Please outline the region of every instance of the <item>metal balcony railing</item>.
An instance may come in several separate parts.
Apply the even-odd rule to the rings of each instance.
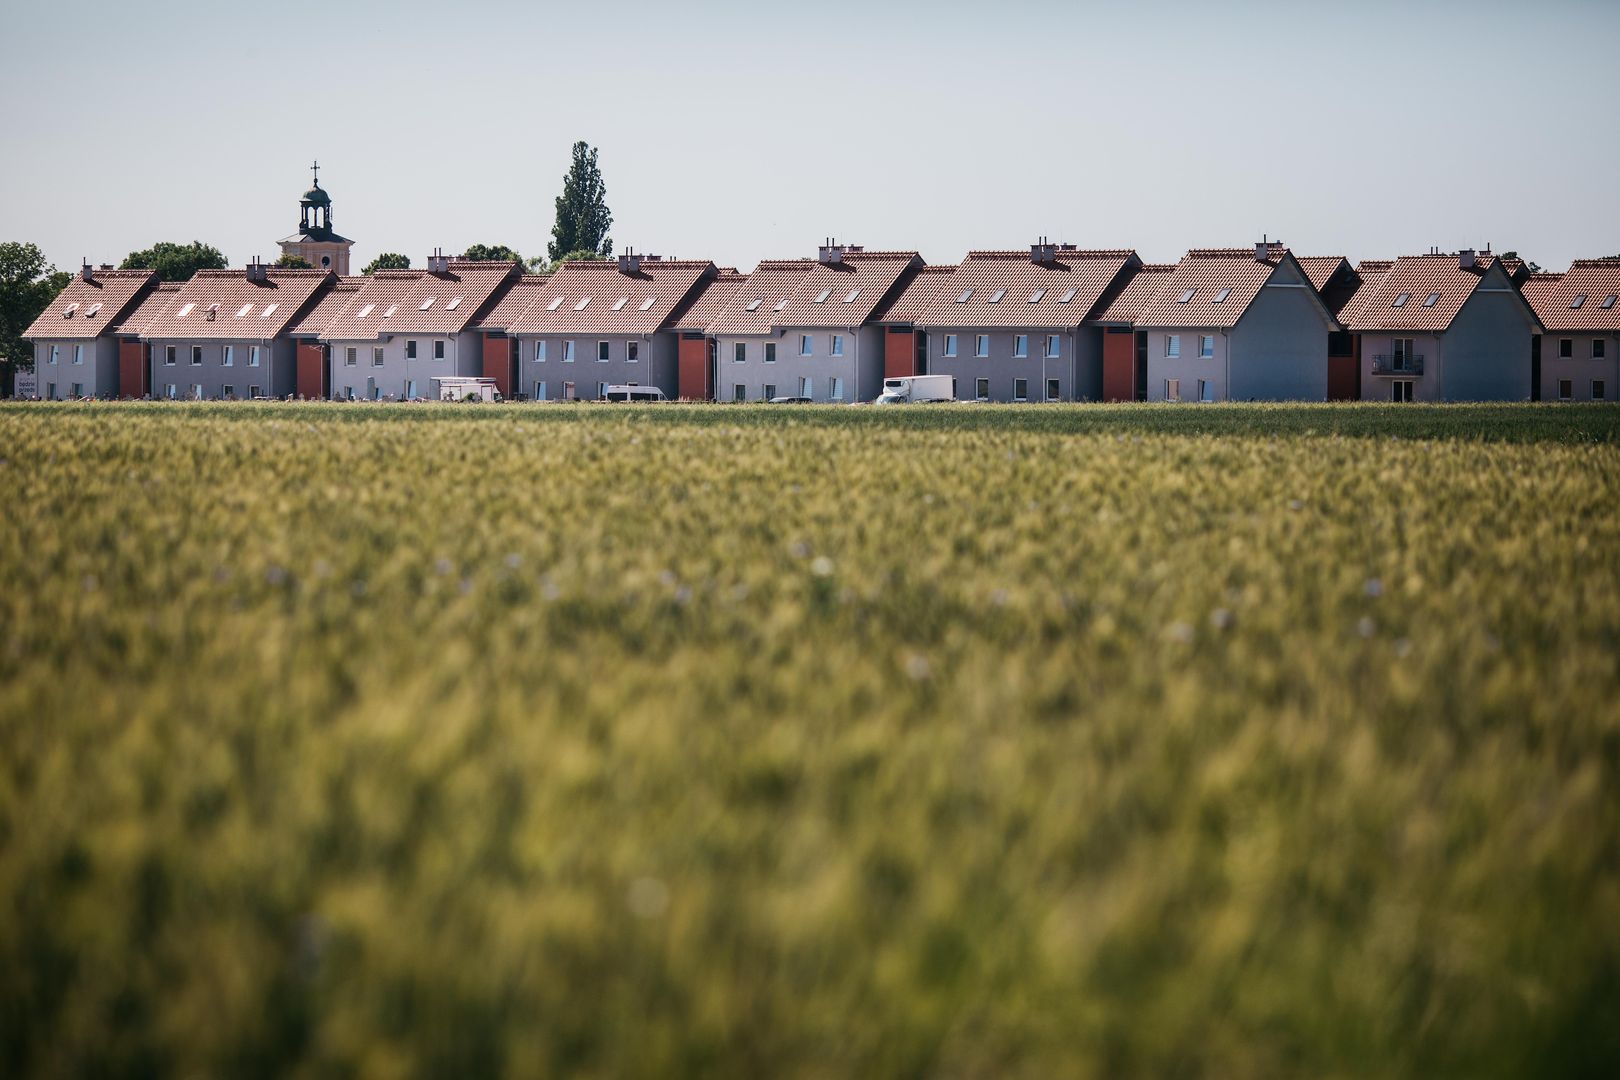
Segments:
[[[1423,375],[1424,357],[1420,355],[1401,355],[1397,356],[1377,355],[1373,357],[1373,374],[1391,376]]]

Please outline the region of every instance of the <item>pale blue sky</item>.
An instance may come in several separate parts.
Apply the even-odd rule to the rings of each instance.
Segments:
[[[239,264],[293,230],[310,158],[320,158],[338,229],[356,240],[356,269],[381,250],[404,251],[419,265],[435,244],[453,252],[480,240],[542,254],[571,141],[581,137],[600,147],[617,245],[750,268],[757,259],[806,255],[827,234],[872,248],[917,248],[930,262],[956,262],[968,248],[1025,246],[1040,234],[1086,246],[1134,247],[1149,261],[1174,261],[1187,247],[1246,245],[1265,233],[1303,253],[1373,258],[1491,242],[1561,270],[1571,258],[1619,252],[1620,2],[1609,0],[1344,2],[1044,2],[590,3],[438,2],[0,2],[6,65],[0,72],[0,239],[35,240],[60,267],[116,259],[158,240],[207,240]]]

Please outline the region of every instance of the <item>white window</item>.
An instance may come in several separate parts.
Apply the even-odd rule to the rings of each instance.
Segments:
[[[957,357],[957,335],[953,334],[946,334],[943,338],[943,350],[942,355],[945,357]]]
[[[1046,343],[1045,356],[1050,359],[1060,358],[1061,352],[1061,337],[1053,334],[1046,337]]]
[[[77,399],[84,396],[83,383],[75,382],[70,385],[70,399]]]
[[[763,385],[762,400],[769,401],[773,399],[777,396],[777,390],[776,385],[767,383]]]
[[[573,363],[575,359],[575,342],[572,340],[566,340],[563,344],[563,353],[562,362],[567,363]]]
[[[59,355],[59,346],[52,344],[49,348],[48,364],[55,365],[58,363]],[[171,357],[173,352],[173,346],[169,347]],[[171,358],[170,363],[173,362]]]
[[[372,363],[374,367],[380,367],[384,365],[384,351],[383,347],[378,346],[372,348]]]
[[[418,354],[416,339],[407,339],[405,343],[405,359],[416,359]]]
[[[1568,401],[1572,399],[1573,393],[1572,387],[1573,385],[1572,380],[1565,379],[1558,382],[1558,394],[1559,400]]]
[[[174,366],[176,363],[176,346],[170,345],[165,347],[165,357],[164,362],[165,366]]]
[[[1044,288],[1037,288],[1029,295],[1028,302],[1032,304],[1037,303],[1043,298],[1047,290]]]
[[[811,335],[807,334],[802,334],[800,344],[800,356],[809,356],[813,355],[813,340]]]
[[[234,346],[230,345],[224,345],[222,351],[222,365],[227,367],[234,366]]]
[[[1176,402],[1180,400],[1179,393],[1179,379],[1164,379],[1164,400],[1168,402]]]
[[[975,357],[982,358],[987,357],[989,353],[989,336],[981,334],[975,336]]]
[[[1207,379],[1198,379],[1198,400],[1201,402],[1213,402],[1213,388],[1212,381]]]
[[[836,357],[844,355],[844,339],[842,335],[835,334],[830,336],[830,355]]]
[[[1046,400],[1051,401],[1059,401],[1061,397],[1060,379],[1052,378],[1047,380]]]
[[[407,400],[414,400],[417,396],[417,381],[413,379],[406,382],[405,396]]]
[[[816,297],[813,302],[817,304],[822,304],[827,300],[831,293],[831,289],[824,289]]]
[[[633,341],[626,342],[626,363],[635,363],[639,361],[639,342]]]
[[[222,396],[226,399],[234,399],[235,395],[234,386],[233,384],[224,384],[222,388]]]
[[[829,381],[829,400],[834,401],[843,401],[843,383],[841,377],[831,377]]]
[[[994,304],[1000,302],[1004,296],[1006,291],[1005,289],[996,289],[988,299],[988,303]]]
[[[547,358],[547,341],[538,339],[535,343],[534,354],[534,360],[537,362],[545,362]]]
[[[1028,356],[1028,337],[1024,334],[1018,334],[1014,336],[1014,343],[1013,356],[1016,358],[1023,358]]]
[[[52,382],[48,382],[46,388],[46,400],[57,400],[57,396],[56,383]]]
[[[539,401],[547,401],[547,383],[543,380],[535,381],[533,396],[534,400]]]
[[[1413,401],[1414,380],[1406,379],[1392,380],[1391,398],[1392,402],[1404,402],[1408,403]]]
[[[738,341],[734,345],[734,363],[742,363],[746,362],[746,343]]]
[[[258,385],[249,385],[249,400],[256,399],[262,396],[262,388]]]
[[[975,380],[975,399],[981,401],[989,401],[989,379],[980,377]]]
[[[357,366],[357,347],[347,347],[345,350],[345,366]]]
[[[1023,378],[1015,378],[1013,386],[1013,399],[1020,402],[1027,401],[1028,393],[1028,380]]]
[[[1165,357],[1170,358],[1179,358],[1180,354],[1180,335],[1166,335],[1165,342]]]
[[[256,367],[260,366],[260,346],[256,345],[249,346],[248,363],[249,367]]]
[[[733,393],[733,400],[739,402],[746,401],[747,397],[745,384],[734,384]]]
[[[199,345],[195,345],[191,347],[191,366],[200,366],[203,362],[203,348]]]
[[[1196,292],[1196,289],[1186,289],[1181,295],[1178,300],[1178,303],[1184,304],[1188,303],[1192,299]]]
[[[598,342],[597,357],[597,362],[608,362],[610,359],[610,342],[603,340]]]
[[[165,395],[169,400],[176,400],[178,397],[178,389],[177,384],[166,384]]]
[[[813,387],[812,380],[808,377],[801,377],[799,381],[799,392],[798,396],[808,399],[813,399]]]
[[[83,365],[83,344],[75,344],[73,347],[73,363],[76,365]]]
[[[204,397],[202,384],[191,384],[190,391],[190,399],[202,401]]]
[[[764,363],[774,363],[776,360],[776,343],[767,341],[764,345]]]
[[[434,343],[434,359],[441,360],[445,358],[446,354],[446,344],[444,339],[436,339]]]
[[[576,396],[575,384],[572,380],[562,382],[561,386],[562,396],[562,400],[574,400]]]
[[[1199,339],[1199,357],[1205,359],[1213,358],[1213,345],[1214,339],[1212,335],[1201,335]]]

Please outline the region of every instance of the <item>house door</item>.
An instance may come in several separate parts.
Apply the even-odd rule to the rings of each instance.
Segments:
[[[1396,338],[1393,342],[1393,370],[1400,371],[1409,371],[1413,368],[1412,360],[1415,355],[1413,339],[1404,339]]]
[[[1542,335],[1533,335],[1531,341],[1531,401],[1541,401]]]
[[[1147,335],[1145,331],[1137,331],[1135,335],[1135,363],[1134,396],[1136,401],[1147,401]]]

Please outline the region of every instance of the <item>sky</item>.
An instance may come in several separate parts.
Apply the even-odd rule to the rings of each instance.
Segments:
[[[239,266],[293,231],[314,158],[339,232],[355,240],[354,269],[384,250],[406,253],[419,267],[435,246],[455,253],[478,241],[543,255],[573,141],[598,147],[617,247],[750,269],[758,259],[809,256],[826,237],[955,263],[969,250],[1023,248],[1041,236],[1086,247],[1134,247],[1146,261],[1175,261],[1188,247],[1247,246],[1264,235],[1302,254],[1375,258],[1491,244],[1560,270],[1573,258],[1620,253],[1620,78],[1620,0],[1347,0],[857,2],[585,2],[259,0],[255,3],[1,0],[0,240],[33,240],[59,268],[113,261],[160,240],[211,242]]]

